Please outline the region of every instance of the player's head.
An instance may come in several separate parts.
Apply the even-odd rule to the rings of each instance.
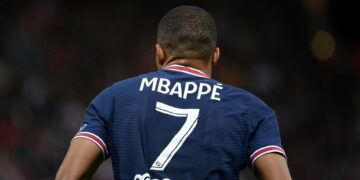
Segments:
[[[217,30],[213,18],[203,9],[193,6],[181,6],[170,10],[170,11],[163,16],[159,23],[157,33],[157,61],[160,61],[157,66],[162,66],[162,61],[169,61],[179,59],[194,59],[214,63],[216,62],[219,56],[219,50],[217,47]]]

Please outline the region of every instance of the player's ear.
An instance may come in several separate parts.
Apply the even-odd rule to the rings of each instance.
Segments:
[[[163,47],[159,44],[158,43],[155,45],[156,49],[156,62],[158,69],[162,69],[161,68],[164,64],[166,59],[166,55],[167,56],[165,51]]]
[[[213,54],[211,61],[211,64],[214,65],[217,63],[220,57],[220,49],[217,47],[216,47]]]

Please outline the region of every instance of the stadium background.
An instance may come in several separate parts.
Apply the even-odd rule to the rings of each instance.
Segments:
[[[359,141],[360,137],[360,54],[358,10],[354,5],[339,1],[315,0],[289,1],[182,1],[163,1],[99,2],[60,0],[41,0],[25,1],[0,0],[0,179],[52,179],[65,154],[71,138],[79,127],[85,108],[92,98],[104,88],[116,81],[154,70],[154,44],[156,40],[156,26],[161,16],[171,8],[178,5],[191,4],[205,8],[212,14],[217,24],[219,33],[219,45],[222,49],[222,57],[214,72],[213,78],[229,84],[245,88],[263,99],[276,110],[280,125],[283,143],[289,157],[288,162],[294,179],[357,179],[360,175]],[[112,179],[111,166],[108,160],[100,169],[93,179]],[[249,170],[241,174],[242,179],[254,179]]]

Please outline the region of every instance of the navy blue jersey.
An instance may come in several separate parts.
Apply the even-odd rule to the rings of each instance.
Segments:
[[[239,179],[239,171],[248,165],[252,165],[256,159],[267,153],[276,152],[285,156],[281,144],[278,126],[274,111],[258,98],[242,89],[222,84],[215,80],[209,78],[202,72],[193,68],[176,65],[170,65],[164,69],[117,82],[100,93],[91,103],[87,109],[83,124],[79,131],[74,138],[86,138],[96,143],[103,152],[104,158],[111,157],[112,161],[115,179],[135,179],[139,180],[158,179]]]

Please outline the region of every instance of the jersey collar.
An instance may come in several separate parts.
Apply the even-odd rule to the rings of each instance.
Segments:
[[[210,77],[208,76],[203,72],[197,69],[193,68],[180,65],[176,64],[171,64],[173,65],[169,65],[164,68],[164,69],[169,70],[171,70],[185,73],[196,76],[210,79]]]

